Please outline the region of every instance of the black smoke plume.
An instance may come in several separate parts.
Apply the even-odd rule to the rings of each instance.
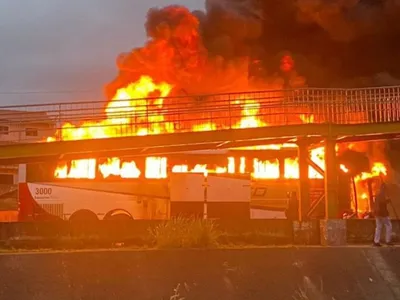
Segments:
[[[283,72],[279,68],[272,68],[273,72],[266,72],[264,67],[267,57],[262,45],[264,23],[261,7],[255,6],[249,1],[216,1],[206,0],[205,11],[197,11],[191,12],[185,7],[173,5],[161,8],[153,8],[148,11],[145,29],[149,39],[143,46],[119,55],[117,59],[118,74],[116,79],[107,86],[106,91],[108,97],[112,97],[117,89],[137,80],[142,75],[149,75],[157,81],[165,81],[175,86],[174,93],[184,92],[189,94],[239,91],[262,88],[281,88],[285,80],[294,84],[301,85],[305,82],[293,69]],[[287,52],[281,51],[274,54],[278,60]]]
[[[167,81],[190,94],[238,90],[249,88],[258,88],[306,85],[316,87],[352,87],[390,85],[400,84],[400,55],[400,2],[392,0],[287,0],[283,1],[271,0],[205,0],[205,10],[192,12],[181,6],[173,6],[149,9],[145,26],[149,40],[144,46],[120,55],[117,61],[119,72],[118,76],[107,88],[107,94],[111,95],[118,88],[138,79],[140,75],[147,74],[159,80]],[[287,54],[293,59],[294,65],[290,70],[282,70],[282,58]]]
[[[400,48],[400,2],[388,0],[299,0],[279,1],[268,0],[263,2],[263,9],[264,25],[263,36],[260,40],[264,49],[269,49],[266,58],[266,69],[272,62],[267,58],[273,56],[274,52],[285,49],[293,52],[298,70],[307,79],[308,85],[326,87],[352,87],[397,84],[400,77],[400,65],[396,62]],[[276,2],[276,6],[271,4]]]
[[[137,80],[142,75],[149,75],[158,81],[165,81],[174,85],[174,94],[192,94],[211,93],[304,86],[315,87],[354,87],[400,85],[400,1],[391,0],[213,0],[205,0],[205,10],[191,12],[185,7],[172,5],[164,8],[154,8],[149,10],[145,27],[148,39],[144,46],[120,55],[117,60],[118,77],[106,87],[107,97],[112,97],[117,89]]]

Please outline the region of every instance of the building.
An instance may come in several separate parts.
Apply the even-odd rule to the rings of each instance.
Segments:
[[[15,110],[0,110],[0,144],[13,143],[38,142],[46,140],[47,137],[53,135],[55,131],[55,122],[48,116],[46,112],[31,112]],[[18,166],[10,165],[0,165],[0,211],[9,210],[14,207],[13,198],[16,197],[16,193],[18,180]]]
[[[27,142],[37,142],[46,140],[47,137],[53,135],[55,130],[55,121],[48,116],[46,112],[18,111],[20,110],[0,110],[0,144],[4,143]]]

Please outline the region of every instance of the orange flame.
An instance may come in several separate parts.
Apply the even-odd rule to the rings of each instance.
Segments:
[[[146,175],[145,173],[146,178],[156,179],[167,178],[167,159],[164,157],[147,157],[146,160]]]
[[[163,106],[165,99],[172,90],[173,86],[165,82],[155,83],[150,76],[142,76],[138,81],[118,90],[105,109],[105,119],[95,122],[86,122],[79,126],[68,123],[64,124],[61,130],[57,133],[61,140],[73,140],[94,139],[121,136],[136,136],[152,134],[172,133],[175,129],[175,124],[166,120]],[[95,179],[97,171],[105,178],[112,176],[119,176],[123,178],[139,178],[143,173],[146,178],[160,179],[167,178],[168,163],[166,157],[147,157],[145,163],[145,170],[139,170],[135,161],[122,162],[119,157],[107,158],[104,163],[98,164],[96,159],[73,160],[70,164],[60,163],[53,174],[57,178],[82,178]],[[177,165],[172,167],[171,172],[194,172],[206,174],[213,173],[242,173],[250,172],[255,179],[290,178],[299,179],[299,166],[297,158],[285,158],[284,163],[283,174],[280,174],[281,170],[278,160],[263,161],[255,158],[250,166],[253,170],[246,169],[246,158],[242,156],[237,163],[233,157],[229,157],[226,166],[218,166],[214,169],[209,169],[207,165],[196,165],[191,171],[187,165]],[[253,128],[267,126],[267,122],[259,117],[261,106],[258,101],[240,95],[231,101],[232,105],[241,109],[233,128]],[[370,172],[362,173],[354,179],[357,183],[376,176],[387,175],[387,170],[383,163],[375,162]],[[324,148],[320,147],[310,150],[310,158],[320,170],[324,171],[325,167],[324,158]],[[221,124],[210,122],[205,122],[201,124],[192,124],[192,131],[209,131],[221,128]],[[243,148],[241,149],[279,149],[297,147],[293,144],[281,144],[279,145],[265,145]],[[304,123],[314,123],[314,115],[299,114],[299,119]],[[309,178],[323,178],[319,171],[309,166]],[[340,169],[346,173],[350,172],[345,165],[340,165]],[[364,199],[365,191],[359,194],[359,199]],[[49,137],[47,141],[54,141],[56,137]],[[238,169],[235,168],[238,162]]]
[[[386,176],[387,174],[387,169],[385,165],[383,163],[379,162],[375,162],[372,167],[371,170],[371,172],[363,172],[359,175],[355,177],[355,181],[362,181],[371,178],[381,176]]]
[[[344,173],[348,173],[349,171],[349,170],[345,165],[341,164],[340,163],[340,168]]]
[[[100,164],[99,167],[100,172],[103,174],[104,178],[106,178],[110,176],[110,175],[119,176],[123,178],[139,178],[139,177],[141,173],[139,169],[137,167],[135,162],[134,161],[128,162],[123,162],[121,165],[121,162],[119,158],[109,158],[106,163]]]
[[[158,134],[166,132],[173,132],[173,123],[164,122],[164,115],[158,112],[163,106],[164,98],[170,94],[172,86],[166,83],[155,84],[151,78],[147,76],[142,76],[138,81],[118,90],[116,94],[108,104],[105,110],[107,119],[97,122],[85,122],[82,126],[77,127],[69,123],[64,124],[58,133],[62,140],[74,140],[95,139],[129,135],[137,135]],[[130,124],[144,124],[133,132]],[[149,96],[155,92],[159,93],[159,97],[154,99],[148,100]],[[54,137],[50,137],[47,141],[55,141]]]
[[[63,140],[72,140],[95,139],[119,136],[136,136],[152,134],[170,133],[174,132],[174,123],[165,120],[163,109],[164,100],[172,90],[173,86],[164,82],[157,84],[148,76],[142,76],[138,81],[118,90],[105,109],[106,119],[96,122],[85,122],[80,127],[67,122],[57,134]],[[260,104],[255,100],[240,95],[232,100],[232,104],[242,109],[237,122],[233,128],[253,128],[268,125],[259,118]],[[96,168],[96,160],[74,160],[69,168],[64,164],[60,164],[55,171],[55,178],[95,178]],[[104,178],[113,175],[128,178],[137,178],[141,173],[137,168],[135,162],[122,162],[117,158],[111,158],[97,168]],[[166,178],[166,173],[156,175],[154,170],[148,170],[148,168],[154,168],[160,171],[158,163],[166,166],[166,160],[159,160],[155,163],[154,158],[147,160],[145,174],[146,178]],[[217,124],[210,122],[206,122],[202,124],[193,124],[192,131],[207,131],[217,129]],[[226,172],[233,173],[234,167],[231,160],[229,167],[215,170],[220,173]],[[264,148],[273,149],[287,146],[271,145]],[[240,169],[244,172],[244,161],[242,161]],[[48,141],[54,141],[55,137],[49,137]],[[91,166],[89,171],[87,164]],[[262,175],[263,178],[269,175]]]

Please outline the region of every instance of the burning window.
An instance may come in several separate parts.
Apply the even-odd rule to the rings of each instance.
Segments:
[[[146,160],[146,164],[145,177],[149,179],[158,179],[167,178],[167,158],[165,157],[147,157]]]
[[[253,176],[256,178],[260,178],[267,179],[265,178],[271,179],[275,179],[280,177],[279,163],[278,160],[268,161],[262,161],[258,159],[254,159],[253,163],[254,171]]]
[[[242,175],[243,174],[246,172],[246,159],[245,157],[241,157],[240,160],[239,171]]]
[[[122,178],[139,178],[139,177],[141,173],[136,164],[135,161],[128,161],[122,162],[119,158],[113,157],[115,158],[109,158],[103,163],[99,164],[99,170],[101,174],[102,174],[104,178],[108,178],[110,176],[119,176]]]
[[[84,159],[80,160],[72,160],[70,164],[65,163],[60,166],[58,166],[54,173],[56,178],[71,178],[82,179],[80,178],[94,179],[96,176],[96,159]]]

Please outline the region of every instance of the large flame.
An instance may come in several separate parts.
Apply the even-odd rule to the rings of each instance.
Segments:
[[[169,84],[164,82],[156,84],[150,76],[142,76],[138,81],[118,90],[105,109],[105,119],[95,122],[86,122],[78,126],[68,123],[64,124],[58,135],[63,140],[71,140],[94,139],[121,136],[135,136],[152,134],[173,133],[175,129],[175,122],[169,120],[164,107],[165,98],[169,95],[173,87]],[[191,168],[187,165],[168,166],[167,157],[146,157],[144,170],[140,170],[135,161],[122,161],[117,157],[112,157],[103,162],[99,162],[95,159],[73,160],[70,165],[60,163],[55,171],[55,178],[82,178],[95,179],[97,172],[104,178],[111,176],[119,176],[123,178],[139,178],[142,174],[146,178],[158,179],[167,178],[169,167],[171,172],[192,172],[208,174],[213,173],[250,173],[254,179],[299,178],[299,167],[298,158],[286,158],[284,162],[283,175],[278,160],[264,160],[254,159],[249,163],[245,157],[238,159],[231,157],[227,158],[226,165],[210,167],[204,164],[198,164]],[[260,118],[260,103],[255,100],[240,95],[232,100],[232,104],[241,109],[233,128],[255,128],[269,125]],[[309,178],[322,178],[325,167],[323,146],[310,150],[310,157],[319,170],[309,166]],[[363,172],[355,178],[355,182],[359,183],[373,177],[388,174],[384,163],[376,162],[370,172]],[[224,124],[217,124],[206,120],[203,124],[196,123],[191,126],[192,131],[206,131],[224,128]],[[264,145],[252,147],[252,149],[279,149],[297,147],[292,144],[281,144],[279,145]],[[299,119],[305,123],[312,123],[315,118],[311,115],[298,114]],[[360,188],[359,199],[364,199],[365,189]],[[340,165],[340,169],[345,173],[349,171],[345,165]],[[56,138],[49,138],[48,141],[52,141]]]
[[[166,120],[163,106],[165,99],[170,93],[173,87],[169,84],[164,82],[157,84],[148,76],[142,76],[138,81],[118,90],[105,109],[105,119],[97,122],[85,122],[80,127],[66,122],[57,134],[63,140],[71,140],[94,139],[121,136],[133,136],[153,134],[170,133],[174,132],[174,123]],[[267,126],[266,122],[260,118],[260,103],[253,99],[239,95],[231,101],[233,105],[240,107],[241,111],[234,128],[253,128]],[[96,171],[96,160],[92,159],[74,160],[70,167],[61,163],[55,171],[55,176],[59,178],[94,178]],[[98,171],[105,177],[112,175],[128,178],[138,178],[142,172],[137,168],[135,161],[121,163],[120,158],[110,158],[105,162],[99,164]],[[262,161],[254,159],[252,173],[254,178],[280,178],[279,161]],[[286,158],[283,178],[299,178],[298,158]],[[320,147],[311,150],[311,159],[320,169],[324,170],[324,148]],[[147,167],[143,172],[153,178],[164,178],[165,174],[154,175],[148,168],[160,169],[158,163],[162,162],[157,159],[148,158]],[[192,131],[201,131],[214,130],[222,125],[209,122],[201,124],[193,124]],[[293,144],[281,144],[279,145],[264,145],[252,147],[252,149],[278,149],[297,147]],[[363,173],[359,176],[361,181],[379,172],[383,173],[384,165],[380,163],[380,167],[374,166],[370,173]],[[314,119],[313,115],[299,114],[299,119],[305,123],[312,123]],[[310,166],[309,171],[309,178],[323,178],[322,174]],[[174,166],[171,171],[185,172],[190,171],[187,166]],[[232,171],[234,162],[230,159],[230,166],[218,168],[218,172]],[[241,173],[244,173],[244,158],[241,162]],[[50,137],[47,141],[54,141],[55,137]],[[346,172],[346,166],[342,165],[341,169]],[[166,167],[166,161],[161,164]],[[198,166],[195,170],[199,170]]]
[[[166,120],[163,106],[165,99],[172,90],[173,86],[164,82],[157,84],[148,76],[142,76],[138,81],[118,90],[105,109],[105,119],[97,122],[86,122],[79,126],[68,123],[64,124],[58,135],[63,140],[71,140],[94,139],[121,136],[135,136],[153,134],[170,133],[174,132],[174,123]],[[55,178],[95,178],[97,170],[105,179],[111,175],[127,178],[138,178],[143,172],[146,178],[166,178],[167,163],[165,158],[147,158],[145,170],[139,170],[135,161],[122,162],[119,158],[114,157],[100,163],[96,170],[96,159],[74,160],[69,167],[65,164],[60,164],[55,171]],[[232,106],[241,108],[233,128],[254,128],[268,125],[260,117],[260,103],[243,95],[239,95],[231,101]],[[264,161],[254,160],[252,164],[254,170],[246,170],[245,158],[241,158],[239,173],[251,172],[254,178],[277,178],[281,177],[278,161]],[[220,166],[213,170],[208,170],[206,166],[197,165],[191,171],[187,165],[172,167],[172,172],[198,172],[235,173],[235,163],[233,158],[229,158],[228,166]],[[298,178],[298,159],[286,159],[284,178]],[[201,131],[214,130],[222,125],[208,121],[201,124],[192,124],[192,131]],[[313,160],[323,168],[322,147],[311,151]],[[296,147],[290,143],[280,145],[253,146],[252,149],[278,149]],[[310,166],[310,178],[322,178],[322,176]],[[301,121],[310,122],[313,116],[298,115]],[[48,141],[56,140],[52,136]]]
[[[289,113],[283,108],[276,107],[276,99],[282,99],[282,79],[269,81],[263,76],[268,85],[278,92],[273,105],[265,105],[264,100],[251,99],[244,95],[233,96],[229,105],[235,108],[228,119],[222,112],[214,111],[208,114],[199,109],[188,118],[184,115],[179,116],[179,120],[175,119],[172,112],[167,110],[166,100],[175,86],[190,94],[203,94],[219,92],[244,90],[249,87],[248,74],[250,57],[245,57],[242,53],[252,41],[258,40],[261,34],[262,23],[255,21],[250,22],[240,14],[228,14],[220,9],[210,10],[205,19],[181,6],[171,6],[163,8],[154,8],[149,11],[146,24],[147,42],[143,47],[135,49],[118,57],[117,64],[119,71],[117,78],[107,86],[107,94],[110,100],[98,120],[79,124],[65,123],[54,137],[50,137],[47,141],[96,139],[121,136],[140,136],[154,134],[172,133],[181,126],[193,131],[208,131],[229,128],[254,128],[263,126],[287,124],[287,118],[295,118],[304,123],[323,122],[322,115],[305,114],[293,107]],[[231,173],[249,173],[256,179],[288,178],[299,179],[299,164],[297,157],[285,158],[281,167],[282,161],[254,159],[250,161],[245,157],[228,157],[225,164],[218,166],[199,164],[192,166],[185,164],[170,166],[166,157],[147,157],[142,164],[135,160],[125,161],[118,157],[111,157],[103,161],[92,159],[75,160],[69,163],[60,163],[55,171],[54,176],[58,178],[89,178],[117,176],[124,178],[144,178],[161,179],[166,178],[170,172]],[[324,148],[320,147],[310,150],[310,156],[317,168],[309,167],[309,178],[322,178],[325,167]],[[302,85],[294,82],[302,82],[294,68],[294,59],[286,53],[281,60],[281,68],[287,80],[292,87]],[[355,179],[357,186],[369,178],[387,174],[385,164],[376,161],[370,171],[359,174]],[[256,150],[294,148],[295,144],[283,144],[279,145],[264,145],[251,147]],[[353,112],[348,115],[350,123],[357,119],[358,112]],[[215,107],[216,103],[202,103],[209,112]],[[347,173],[351,171],[348,166],[340,165],[341,172]],[[226,43],[226,53],[221,53],[219,43]],[[189,123],[198,116],[205,122]],[[224,16],[225,22],[214,18],[220,13]],[[360,199],[365,199],[365,189],[361,188]],[[214,27],[214,19],[218,22],[219,28]],[[235,49],[235,41],[242,45]],[[262,89],[267,89],[263,81]],[[235,55],[234,61],[228,58]]]
[[[142,76],[138,81],[130,84],[127,87],[119,89],[114,97],[110,101],[105,109],[106,119],[98,122],[86,122],[79,127],[69,123],[64,124],[59,132],[57,132],[61,140],[74,140],[95,139],[122,136],[138,135],[157,134],[168,132],[173,132],[173,124],[168,122],[164,122],[164,117],[160,110],[162,109],[164,98],[170,94],[172,86],[166,83],[155,84],[150,76]],[[56,139],[52,137],[47,141],[53,141]],[[158,95],[158,96],[150,98],[148,97]],[[137,127],[132,128],[132,124]]]

